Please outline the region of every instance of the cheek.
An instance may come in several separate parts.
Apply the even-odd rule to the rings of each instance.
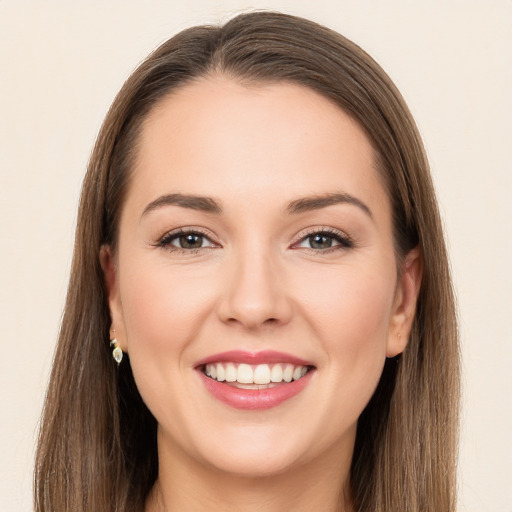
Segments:
[[[121,277],[122,287],[121,291],[123,312],[127,335],[127,346],[129,352],[136,349],[140,346],[150,345],[152,350],[157,352],[178,349],[189,340],[193,338],[196,331],[200,328],[202,315],[205,308],[205,303],[209,301],[204,283],[199,275],[190,280],[182,271],[179,275],[164,265],[136,265],[129,261],[125,268],[130,268],[129,274]]]
[[[334,396],[333,400],[343,405],[346,412],[355,420],[360,414],[373,393],[379,380],[386,357],[386,344],[394,295],[394,274],[387,269],[387,273],[376,270],[372,274],[367,267],[363,273],[354,268],[349,271],[334,273],[314,282],[323,282],[324,286],[311,286],[311,280],[304,293],[306,298],[304,310],[309,324],[315,331],[313,336],[321,342],[326,359],[325,364],[328,369],[329,386]]]
[[[368,343],[385,344],[394,296],[394,277],[387,267],[381,271],[376,267],[371,273],[368,268],[360,269],[353,267],[327,272],[303,283],[300,292],[303,298],[304,310],[311,324],[318,330],[319,338],[333,345],[327,352],[331,353],[342,344],[357,351]]]
[[[157,262],[140,261],[133,257],[120,262],[120,278],[123,316],[126,336],[126,346],[137,387],[145,403],[160,422],[181,426],[183,422],[176,410],[176,404],[188,402],[192,403],[194,399],[183,385],[183,376],[190,373],[190,358],[187,358],[187,352],[201,327],[211,299],[204,290],[204,276],[191,277],[175,271],[167,265]],[[168,418],[172,410],[172,421]],[[206,290],[215,288],[208,286]],[[126,273],[121,273],[125,267]]]

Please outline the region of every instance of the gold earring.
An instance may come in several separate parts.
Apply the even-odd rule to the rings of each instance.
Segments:
[[[112,355],[114,359],[118,365],[119,366],[123,358],[123,352],[121,348],[119,347],[117,338],[113,337],[115,338],[110,341],[110,346],[113,347]],[[114,337],[115,335],[115,331],[113,331],[114,333]]]

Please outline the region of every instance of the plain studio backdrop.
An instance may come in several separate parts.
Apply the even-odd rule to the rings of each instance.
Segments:
[[[333,28],[357,42],[384,67],[403,94],[417,120],[430,160],[446,229],[458,299],[462,339],[464,396],[461,434],[459,512],[512,512],[512,346],[509,322],[512,317],[512,2],[508,0],[463,1],[273,0],[199,0],[75,2],[0,0],[0,294],[1,316],[0,388],[1,400],[0,445],[0,512],[31,511],[32,465],[37,428],[66,291],[80,187],[89,153],[108,106],[130,72],[150,51],[174,33],[192,24],[225,21],[240,10],[269,8],[307,17]]]

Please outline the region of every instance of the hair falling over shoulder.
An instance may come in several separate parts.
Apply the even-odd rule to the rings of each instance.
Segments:
[[[399,92],[379,65],[354,43],[326,28],[305,19],[272,12],[256,12],[239,15],[222,26],[199,26],[182,31],[155,50],[127,80],[108,112],[91,155],[80,202],[72,268],[62,324],[42,416],[34,478],[35,510],[39,512],[62,511],[84,512],[141,511],[158,474],[156,422],[142,400],[135,385],[128,358],[118,369],[109,349],[109,311],[99,256],[102,245],[116,246],[119,216],[131,171],[139,131],[146,115],[167,93],[195,79],[219,72],[244,82],[292,82],[313,89],[337,104],[364,129],[377,154],[377,164],[392,203],[395,247],[399,269],[404,255],[418,245],[423,259],[423,279],[412,334],[405,352],[398,358],[388,359],[376,392],[359,419],[350,479],[355,508],[359,512],[447,512],[455,510],[457,438],[459,399],[459,348],[454,297],[440,218],[428,164],[418,130]]]

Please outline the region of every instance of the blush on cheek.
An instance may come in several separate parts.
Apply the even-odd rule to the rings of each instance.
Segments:
[[[310,310],[310,314],[317,318],[316,325],[322,329],[317,338],[323,340],[326,352],[330,354],[332,364],[337,364],[336,373],[341,377],[337,387],[346,391],[346,400],[351,401],[356,397],[365,397],[369,400],[379,380],[386,357],[386,345],[393,294],[392,284],[369,278],[356,278],[330,287],[327,293],[321,295],[325,299],[321,302],[317,302],[314,310]],[[367,404],[353,404],[357,410]]]
[[[393,291],[392,286],[383,285],[379,280],[358,278],[337,282],[331,279],[328,288],[313,289],[311,293],[313,298],[308,302],[308,312],[312,319],[316,318],[315,325],[321,326],[325,334],[331,332],[339,338],[354,344],[356,348],[363,344],[380,341],[385,342],[393,299]]]
[[[202,297],[194,283],[185,282],[173,273],[155,272],[151,270],[145,272],[142,268],[139,272],[132,270],[123,290],[123,308],[127,332],[128,344],[150,344],[155,351],[169,349],[170,344],[176,348],[181,343],[193,337],[200,324]]]

